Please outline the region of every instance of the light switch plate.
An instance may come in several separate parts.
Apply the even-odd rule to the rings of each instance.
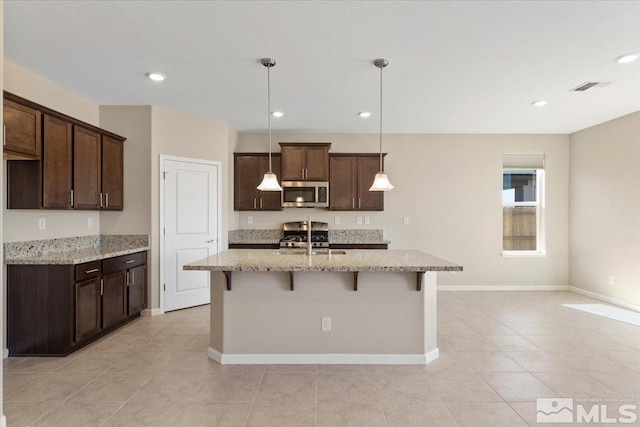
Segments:
[[[39,218],[38,227],[39,225],[39,230],[45,230],[46,228],[46,219],[44,218]]]
[[[253,216],[248,216],[247,218],[247,222],[248,224],[252,224],[253,222]]]
[[[364,219],[364,223],[368,225],[369,223],[370,225],[370,218],[369,216],[365,216]]]
[[[334,219],[334,224],[339,225],[340,223],[340,216],[335,216]]]
[[[406,216],[404,217],[403,218],[403,224],[405,225],[409,224],[409,218],[410,217]]]
[[[356,224],[357,224],[361,225],[363,221],[362,218],[362,216],[357,216],[356,219]]]

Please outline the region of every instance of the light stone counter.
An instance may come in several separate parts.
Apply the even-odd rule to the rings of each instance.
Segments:
[[[232,249],[183,266],[185,270],[234,271],[323,271],[356,272],[364,271],[379,272],[391,271],[402,272],[431,271],[462,271],[463,267],[453,263],[417,250],[390,250],[382,251],[360,250],[345,250],[345,255],[314,255],[310,257],[302,254],[278,254],[276,250],[270,249],[249,250],[245,249]]]
[[[32,265],[68,265],[77,264],[149,250],[148,235],[103,235],[101,236],[90,236],[7,243],[4,246],[4,263],[11,265],[19,264]]]

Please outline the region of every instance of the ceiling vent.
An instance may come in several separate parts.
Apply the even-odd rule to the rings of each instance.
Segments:
[[[612,83],[613,82],[596,82],[588,81],[570,90],[570,91],[579,92],[583,92],[594,87],[601,87],[599,88],[605,87]]]

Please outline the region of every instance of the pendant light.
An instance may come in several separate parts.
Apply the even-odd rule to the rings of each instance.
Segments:
[[[374,182],[368,191],[390,191],[395,187],[390,183],[386,173],[383,171],[383,159],[382,146],[383,142],[382,123],[383,118],[382,101],[382,71],[390,62],[386,59],[377,59],[372,63],[380,69],[380,133],[379,137],[380,145],[380,171],[375,175]]]
[[[268,84],[268,123],[269,145],[269,171],[265,173],[262,181],[257,189],[261,191],[282,191],[282,188],[278,182],[277,176],[272,170],[272,142],[271,119],[270,94],[270,69],[276,65],[275,59],[269,58],[262,58],[261,63],[267,68]]]

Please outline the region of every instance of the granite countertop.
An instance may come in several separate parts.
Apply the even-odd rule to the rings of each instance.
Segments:
[[[404,271],[408,272],[423,271],[462,271],[462,266],[417,250],[393,250],[381,251],[359,250],[346,250],[344,255],[314,255],[310,257],[302,254],[282,255],[271,249],[248,250],[244,249],[232,249],[183,266],[185,270],[232,271],[343,271],[347,272],[364,271]]]
[[[329,242],[335,244],[388,244],[391,242],[383,239],[383,230],[375,229],[329,229]],[[282,229],[244,229],[242,230],[233,230],[229,231],[229,244],[278,244],[283,235]]]
[[[148,236],[138,235],[119,235],[117,236],[93,236],[86,238],[68,238],[9,243],[5,244],[5,264],[12,265],[18,264],[31,265],[59,265],[78,264],[149,250]]]

